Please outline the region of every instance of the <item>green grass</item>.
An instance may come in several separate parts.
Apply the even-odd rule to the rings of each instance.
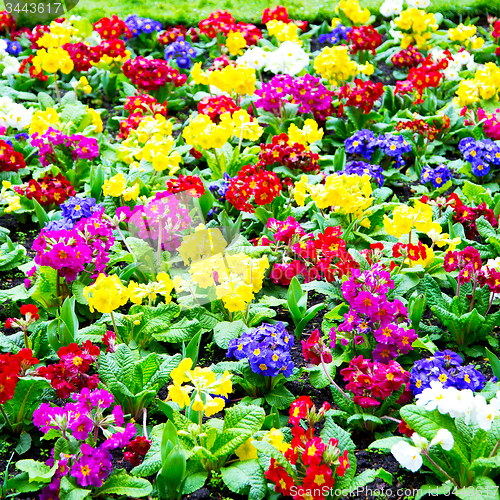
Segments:
[[[260,23],[261,16],[263,9],[281,4],[287,7],[292,18],[308,20],[330,20],[333,16],[333,6],[335,2],[331,0],[284,0],[280,1],[260,0],[155,0],[145,1],[123,0],[80,0],[79,5],[71,12],[96,20],[103,16],[114,14],[124,17],[130,14],[136,14],[172,24],[180,23],[190,25],[196,24],[216,9],[229,10],[238,21]],[[441,13],[445,16],[455,16],[459,14],[472,15],[490,13],[500,14],[500,0],[432,0],[432,6],[430,10]],[[376,13],[382,2],[381,0],[361,0],[361,3]]]
[[[255,23],[260,23],[261,16],[263,9],[281,4],[287,7],[292,18],[312,21],[329,20],[333,17],[333,7],[335,0],[222,0],[105,0],[80,0],[78,5],[70,12],[95,21],[104,16],[115,14],[122,17],[132,14],[148,17],[170,24],[182,23],[188,25],[195,25],[213,11],[217,9],[229,10],[237,20]],[[432,0],[432,5],[429,10],[442,13],[444,16],[453,17],[457,15],[473,15],[490,13],[500,15],[500,0]],[[360,0],[363,5],[370,8],[376,14],[383,0]],[[0,9],[3,2],[0,0]]]

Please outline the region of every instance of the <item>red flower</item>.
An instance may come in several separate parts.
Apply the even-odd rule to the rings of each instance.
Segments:
[[[29,316],[27,319],[31,318],[35,320],[39,320],[38,309],[34,304],[27,304],[29,305],[24,305],[20,307],[20,312],[22,315]]]
[[[151,446],[151,440],[150,440],[143,436],[138,436],[131,441],[127,446],[126,451],[124,454],[124,459],[130,462],[133,467],[139,465],[141,460],[146,454],[149,450]]]
[[[345,474],[345,471],[350,468],[350,465],[348,457],[348,450],[344,450],[343,454],[339,456],[339,464],[336,470],[337,475],[341,476],[342,478]]]
[[[408,426],[404,420],[401,420],[398,426],[398,431],[402,434],[406,436],[411,438],[415,431]]]
[[[331,468],[325,464],[319,465],[321,466],[313,465],[307,468],[306,475],[303,481],[303,490],[308,493],[315,500],[323,500],[324,496],[323,493],[333,487],[335,482],[332,476]]]
[[[192,176],[180,175],[178,179],[171,179],[166,181],[166,187],[168,192],[174,194],[182,192],[186,192],[194,197],[199,198],[205,193],[205,188],[199,176]]]
[[[299,425],[301,419],[306,418],[308,411],[313,405],[311,398],[308,396],[301,396],[293,402],[290,408],[289,413],[289,422],[293,425]]]
[[[123,74],[131,80],[134,85],[143,90],[156,90],[164,86],[168,83],[172,83],[177,87],[184,85],[187,80],[187,76],[179,73],[179,71],[169,66],[167,62],[161,59],[148,59],[142,56],[137,56],[136,58],[127,60],[122,68]]]
[[[278,465],[275,459],[271,457],[271,461],[269,469],[265,473],[265,477],[274,483],[275,483],[275,491],[284,495],[289,495],[292,487],[295,485],[293,480],[282,466]]]
[[[382,42],[382,36],[370,25],[363,25],[359,27],[353,27],[347,35],[347,39],[351,44],[350,51],[354,54],[362,50],[369,51],[374,55],[376,51],[376,48],[380,46]]]
[[[316,437],[306,443],[302,457],[302,462],[307,465],[319,465],[321,462],[323,453],[327,447],[322,441],[320,437]]]
[[[21,169],[27,167],[23,157],[22,153],[15,151],[13,147],[9,144],[3,140],[0,140],[0,172],[4,172],[11,171],[16,172]]]
[[[325,363],[330,363],[332,360],[332,356],[330,351],[324,343],[321,337],[318,329],[315,329],[306,341],[302,341],[302,350],[305,361],[308,361],[312,364],[317,365],[321,364],[321,358],[322,356]]]
[[[104,335],[102,339],[102,343],[107,346],[106,351],[107,352],[115,352],[115,346],[116,336],[114,332],[112,331],[107,331]]]

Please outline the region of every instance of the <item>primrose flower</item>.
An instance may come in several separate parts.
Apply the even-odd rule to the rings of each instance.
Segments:
[[[170,295],[174,285],[167,273],[159,273],[157,276],[157,280],[146,284],[139,284],[132,281],[129,283],[128,288],[129,297],[132,302],[136,304],[141,304],[144,299],[148,299],[149,303],[155,300],[158,294],[164,296],[166,304],[170,303],[172,297]]]
[[[100,274],[93,285],[87,286],[83,289],[83,294],[88,301],[91,312],[97,311],[103,313],[112,313],[113,311],[126,304],[129,298],[129,292],[122,284],[118,275],[107,276],[104,274]]]
[[[182,408],[190,405],[191,401],[193,402],[192,407],[194,411],[204,412],[207,417],[214,415],[223,409],[225,405],[225,400],[232,391],[231,375],[226,370],[222,377],[218,377],[208,368],[202,368],[198,367],[191,369],[193,363],[190,358],[186,358],[181,361],[180,365],[171,372],[171,376],[173,384],[168,386],[169,393],[169,397]]]
[[[317,122],[311,119],[305,119],[304,125],[302,129],[299,129],[293,122],[290,126],[287,133],[289,137],[289,144],[292,145],[296,143],[306,146],[322,139],[323,135],[323,129],[319,128]]]
[[[392,221],[386,214],[384,217],[384,227],[387,233],[394,236],[399,239],[404,234],[408,234],[414,227],[419,231],[427,233],[433,226],[432,218],[433,218],[432,208],[428,205],[416,200],[413,208],[406,205],[399,205],[394,209]]]

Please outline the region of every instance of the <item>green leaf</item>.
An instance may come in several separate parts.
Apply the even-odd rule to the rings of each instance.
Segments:
[[[265,419],[265,412],[263,408],[251,405],[246,406],[237,406],[227,409],[225,412],[224,424],[222,433],[218,436],[211,450],[214,456],[219,457],[226,456],[234,452],[234,450],[260,429]]]
[[[500,361],[498,357],[487,348],[485,348],[486,353],[491,365],[492,371],[494,376],[500,379]]]
[[[265,400],[271,407],[275,407],[281,410],[288,409],[296,398],[287,388],[282,385],[279,385],[271,391],[265,395]]]
[[[222,349],[228,349],[229,343],[232,340],[240,337],[242,333],[246,330],[246,325],[241,319],[236,321],[230,322],[224,321],[217,324],[214,329],[214,340],[217,345]]]
[[[147,477],[157,473],[161,468],[162,464],[161,457],[161,441],[165,424],[161,424],[153,427],[152,434],[152,442],[150,448],[146,454],[142,463],[132,469],[131,474],[135,476]]]
[[[16,447],[15,450],[19,455],[23,454],[30,449],[32,442],[31,436],[28,432],[23,432],[20,437],[19,443]]]
[[[129,476],[125,470],[121,469],[120,471],[110,476],[101,487],[97,488],[93,494],[93,496],[97,497],[114,494],[121,495],[125,495],[130,497],[137,498],[148,496],[151,493],[152,489],[151,483],[145,479]]]
[[[290,463],[284,456],[281,452],[270,443],[266,441],[252,441],[252,444],[258,451],[275,459],[279,465],[283,466],[289,475],[293,476],[293,471],[292,467]]]
[[[222,478],[226,486],[234,493],[241,493],[247,486],[251,486],[248,495],[249,500],[261,500],[266,496],[267,488],[264,472],[261,468],[257,459],[251,459],[238,462],[228,467],[222,468]]]
[[[75,485],[69,481],[67,477],[63,477],[61,480],[60,491],[60,500],[82,500],[86,498],[91,494],[91,490],[80,488]]]
[[[57,463],[52,467],[47,466],[45,463],[40,462],[30,459],[24,459],[26,460],[21,460],[16,463],[16,467],[20,470],[28,473],[30,483],[31,482],[35,481],[42,482],[49,482],[54,475],[57,469]]]
[[[471,486],[469,487],[454,490],[454,494],[463,500],[499,500],[500,496],[498,492],[498,487],[492,479],[488,477],[480,476],[475,478]]]
[[[403,440],[408,440],[402,437],[388,437],[386,438],[380,439],[373,442],[368,446],[368,449],[377,449],[386,451],[390,451],[392,447],[393,446]]]

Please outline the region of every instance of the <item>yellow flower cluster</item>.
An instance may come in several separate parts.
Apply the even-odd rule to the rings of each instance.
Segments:
[[[61,47],[66,44],[71,42],[71,37],[79,31],[67,23],[60,23],[53,21],[49,27],[49,32],[45,33],[42,37],[38,39],[36,43],[38,47],[47,49],[50,48],[57,48]]]
[[[173,149],[175,141],[172,136],[172,122],[166,120],[164,116],[158,114],[154,117],[146,117],[142,119],[137,130],[133,130],[125,141],[118,147],[118,157],[130,165],[135,160],[139,161],[143,159],[151,163],[156,171],[163,171],[169,168],[169,174],[172,175],[179,170],[179,166],[182,160],[181,155]]]
[[[412,45],[416,44],[418,48],[426,48],[427,45],[432,36],[432,33],[438,29],[438,24],[435,17],[432,13],[427,13],[423,10],[415,8],[411,8],[403,11],[394,21],[395,25],[403,31],[403,37],[401,43],[401,47],[405,49]]]
[[[231,375],[226,370],[222,377],[218,378],[209,368],[196,367],[191,369],[193,363],[191,358],[185,358],[181,362],[171,373],[173,384],[168,386],[168,395],[171,400],[179,405],[181,409],[190,406],[192,401],[192,410],[198,412],[204,412],[205,416],[209,417],[221,411],[225,406],[225,400],[232,391]]]
[[[42,134],[46,132],[50,127],[60,129],[61,125],[57,111],[53,108],[48,108],[44,111],[38,110],[33,115],[30,125],[29,131],[30,135],[35,133]]]
[[[216,228],[205,229],[205,227],[200,225],[192,234],[184,236],[181,244],[177,250],[183,259],[185,265],[210,257],[212,257],[223,252],[227,245],[227,242],[224,238],[220,230]]]
[[[262,439],[263,441],[267,441],[282,453],[283,453],[291,446],[284,441],[284,437],[282,433],[278,429],[272,428]],[[251,436],[246,442],[241,445],[235,450],[235,454],[237,455],[240,460],[244,460],[253,459],[258,457],[257,450],[251,442],[255,439]]]
[[[459,42],[463,45],[475,50],[480,49],[484,44],[484,39],[480,37],[475,36],[477,32],[476,26],[472,25],[467,25],[461,24],[454,28],[450,28],[448,31],[448,36],[452,42]]]
[[[387,233],[399,239],[404,234],[410,233],[413,228],[419,231],[426,233],[430,231],[437,226],[440,228],[439,224],[432,222],[433,214],[431,206],[416,200],[413,208],[407,205],[399,205],[394,209],[392,221],[386,214],[384,217],[384,227]]]
[[[495,97],[496,101],[500,92],[500,68],[494,63],[486,63],[485,67],[476,71],[473,79],[462,80],[456,93],[455,103],[461,107],[470,105],[480,101],[481,99],[488,100]]]
[[[11,182],[3,180],[2,183],[2,188],[0,192],[0,202],[6,202],[7,206],[4,208],[4,212],[7,213],[13,212],[20,209],[21,207],[20,201],[20,197],[9,191],[12,185]],[[1,154],[1,147],[0,149],[0,156]]]
[[[241,32],[237,31],[238,32],[230,31],[228,35],[225,43],[228,50],[231,55],[242,55],[243,53],[242,49],[246,47],[246,41]]]
[[[256,259],[241,253],[236,255],[219,254],[193,263],[188,270],[193,280],[200,289],[205,289],[209,295],[211,290],[215,290],[215,298],[221,300],[226,308],[230,312],[244,311],[246,307],[254,298],[254,294],[261,290],[265,271],[270,266],[266,256]],[[190,289],[190,284],[183,280],[180,276],[176,276],[173,281],[177,293]],[[217,284],[213,279],[217,275]]]
[[[266,27],[270,36],[275,36],[280,43],[286,41],[291,41],[296,43],[301,46],[302,42],[298,36],[298,28],[296,24],[292,23],[285,23],[285,22],[273,19],[269,21],[266,25]]]
[[[132,187],[126,187],[126,180],[123,173],[119,173],[109,179],[105,180],[103,184],[103,192],[104,196],[108,196],[117,197],[123,196],[124,201],[136,200],[139,194],[139,184],[137,183],[133,184]]]
[[[146,284],[141,284],[131,281],[128,287],[129,297],[132,302],[136,304],[142,304],[143,299],[147,299],[150,304],[155,300],[158,294],[164,296],[166,305],[171,302],[171,293],[174,286],[172,281],[167,273],[160,273],[156,277],[157,281],[150,282]]]
[[[316,121],[312,119],[306,119],[303,128],[299,129],[294,123],[291,124],[288,130],[287,134],[289,138],[289,144],[297,143],[301,144],[307,147],[311,143],[321,140],[324,134],[323,129],[318,127],[318,125]]]
[[[373,65],[369,64],[361,65],[350,59],[347,46],[334,46],[332,47],[325,47],[319,55],[314,59],[314,70],[323,78],[327,79],[333,85],[338,85],[359,73],[367,75],[373,74],[374,69]]]
[[[217,124],[211,120],[209,116],[202,114],[197,115],[183,131],[183,137],[188,145],[205,149],[215,148],[219,149],[234,136],[243,139],[255,141],[262,135],[263,129],[259,126],[257,121],[250,116],[246,110],[242,109],[231,114],[226,112],[220,116],[220,122]]]
[[[85,93],[88,94],[92,91],[92,88],[89,83],[87,78],[83,75],[77,82],[76,79],[74,84],[72,85],[76,92],[77,90],[81,90]]]
[[[60,69],[64,74],[68,74],[74,69],[74,65],[67,51],[61,48],[49,48],[48,50],[42,49],[38,50],[32,62],[36,72],[43,70],[48,73],[55,73]]]
[[[92,124],[95,128],[94,131],[95,133],[99,133],[103,132],[103,124],[101,116],[99,112],[93,108],[87,107],[87,111],[91,116],[92,120]]]
[[[358,0],[341,0],[336,10],[337,14],[340,9],[344,14],[353,24],[358,25],[364,24],[368,23],[371,15],[370,11],[366,8],[362,9],[360,5]]]
[[[191,75],[196,84],[211,85],[216,87],[220,90],[230,94],[233,93],[243,95],[253,95],[255,91],[256,75],[255,70],[245,65],[239,65],[235,66],[229,65],[221,70],[209,71],[202,70],[200,61],[193,66]]]
[[[101,273],[93,285],[88,286],[83,289],[83,294],[88,301],[91,312],[97,311],[103,313],[109,313],[126,304],[129,298],[129,293],[127,288],[122,284],[118,275],[107,276]]]
[[[335,211],[344,214],[353,214],[358,219],[363,218],[363,211],[370,207],[373,202],[370,178],[368,175],[360,176],[356,175],[335,174],[327,177],[325,183],[313,185],[309,184],[306,175],[302,176],[299,182],[295,183],[294,198],[298,205],[304,206],[306,196],[310,195],[312,199],[320,209],[324,209],[328,207],[333,207]],[[365,224],[369,226],[369,221],[367,218]]]

